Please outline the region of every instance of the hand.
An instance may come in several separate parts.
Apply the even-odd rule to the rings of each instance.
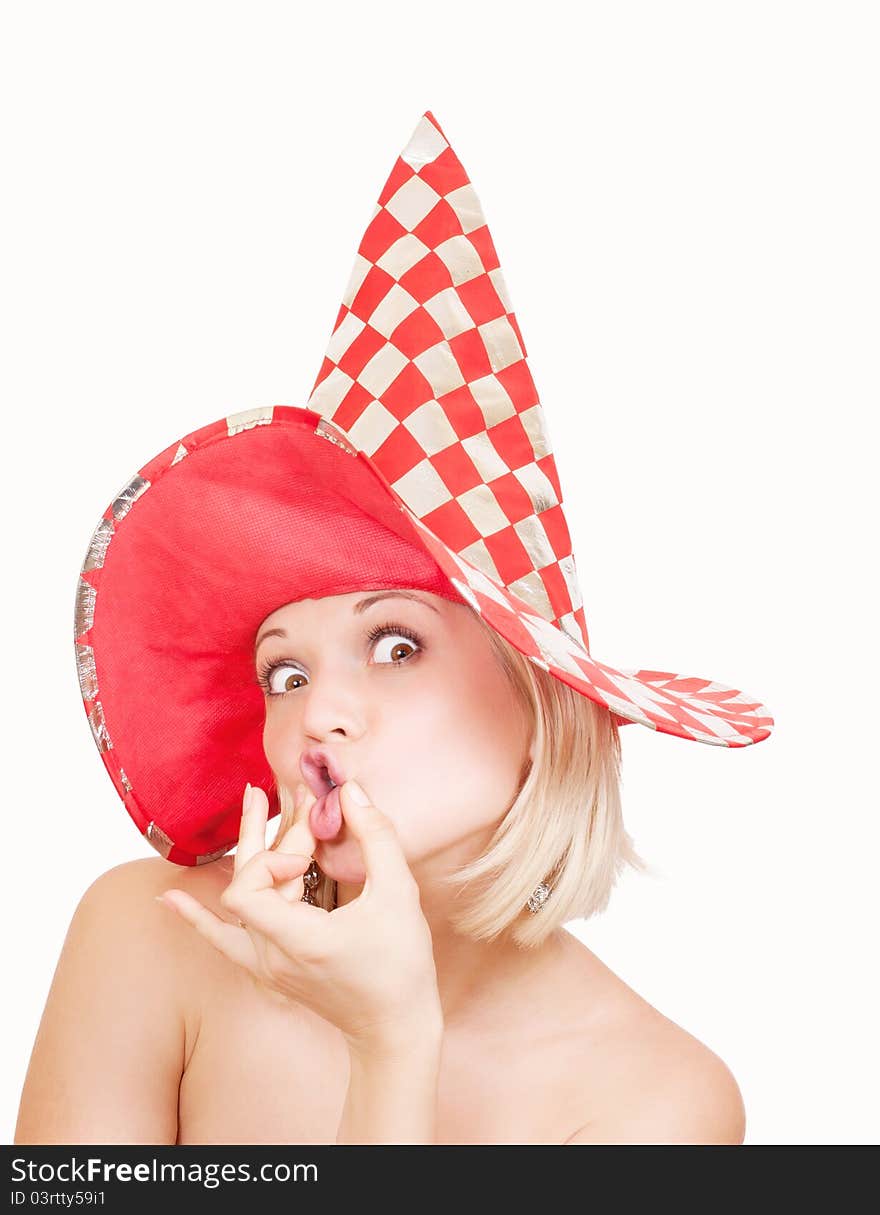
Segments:
[[[349,781],[339,790],[343,818],[360,845],[367,878],[359,897],[330,913],[302,901],[303,878],[316,842],[309,826],[309,812],[316,799],[305,785],[299,785],[293,824],[271,850],[264,846],[269,802],[264,790],[253,787],[243,813],[232,879],[219,901],[246,925],[244,928],[222,920],[192,896],[180,890],[168,890],[163,899],[225,956],[251,973],[262,985],[306,1006],[340,1029],[352,1047],[369,1051],[393,1049],[398,1040],[410,1042],[443,1026],[430,931],[421,909],[419,888],[407,864],[393,822],[375,806],[355,803]]]

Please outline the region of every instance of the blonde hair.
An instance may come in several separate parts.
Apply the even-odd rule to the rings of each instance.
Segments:
[[[483,854],[440,880],[456,890],[454,898],[462,902],[449,917],[452,928],[462,935],[489,942],[507,937],[522,948],[538,947],[566,922],[589,918],[605,909],[618,876],[627,865],[641,872],[650,868],[635,850],[633,841],[624,828],[620,792],[620,731],[610,712],[527,659],[474,613],[531,725],[535,757],[533,763],[527,756],[520,778],[518,791]],[[280,815],[277,842],[293,820],[293,792],[278,784]],[[335,908],[336,882],[324,875],[316,888],[317,903],[327,911]],[[536,914],[528,910],[527,901],[541,881],[551,886],[550,896]]]

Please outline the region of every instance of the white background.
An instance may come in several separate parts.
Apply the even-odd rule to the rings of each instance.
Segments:
[[[77,683],[72,640],[75,585],[93,528],[117,490],[148,460],[187,432],[237,410],[306,403],[360,239],[388,173],[423,111],[431,109],[471,176],[490,225],[545,409],[574,541],[593,653],[604,662],[710,677],[762,697],[778,722],[769,741],[735,752],[624,727],[624,794],[627,826],[660,878],[625,877],[601,918],[571,928],[638,992],[720,1054],[738,1079],[748,1111],[747,1143],[877,1143],[877,704],[878,112],[876,5],[849,3],[379,3],[369,5],[93,3],[7,5],[2,28],[2,487],[6,578],[2,599],[6,753],[2,901],[5,997],[0,1135],[11,1143],[27,1061],[68,922],[86,886],[112,865],[154,854],[128,818],[93,744]]]

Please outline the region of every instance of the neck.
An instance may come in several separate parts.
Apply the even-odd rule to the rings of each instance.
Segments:
[[[441,867],[438,858],[411,865],[420,888],[422,912],[431,930],[438,988],[446,1030],[476,1030],[480,1032],[501,1032],[525,1011],[522,993],[523,981],[539,983],[541,973],[559,957],[566,944],[567,933],[557,929],[542,945],[529,949],[521,948],[505,934],[491,942],[473,940],[455,931],[450,922],[456,892],[438,881]],[[358,897],[363,886],[337,882],[336,906],[340,907]],[[443,856],[442,872],[449,872],[449,856]],[[523,914],[531,915],[524,906]]]

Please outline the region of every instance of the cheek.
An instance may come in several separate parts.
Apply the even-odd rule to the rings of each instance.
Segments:
[[[520,767],[518,756],[495,740],[490,753],[475,740],[470,738],[466,744],[461,742],[447,753],[437,750],[410,788],[400,784],[390,786],[387,804],[383,808],[394,823],[407,856],[414,859],[483,831],[494,829],[507,811],[516,793]]]
[[[467,827],[482,818],[488,822],[502,814],[516,794],[530,736],[523,711],[503,675],[485,665],[461,666],[453,683],[445,676],[438,686],[423,688],[387,734],[393,748],[386,756],[388,780],[381,782],[401,816],[409,814],[408,800],[447,810],[457,826]]]
[[[296,736],[290,724],[285,726],[282,719],[283,715],[267,710],[267,715],[264,725],[262,737],[263,750],[267,761],[280,780],[288,785],[301,779],[299,764],[299,753],[291,740]]]
[[[463,783],[472,801],[488,801],[496,805],[507,800],[507,790],[514,794],[528,744],[528,729],[522,710],[507,686],[495,682],[471,690],[471,695],[462,698],[452,725],[452,741],[446,759],[446,769],[460,787]]]

